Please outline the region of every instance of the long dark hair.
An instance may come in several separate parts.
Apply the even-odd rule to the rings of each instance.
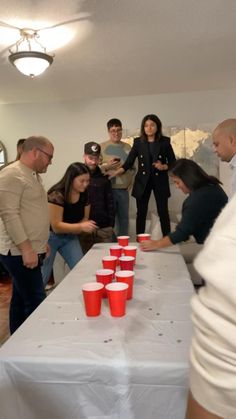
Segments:
[[[70,202],[70,197],[73,180],[78,176],[85,174],[90,174],[90,171],[88,167],[84,164],[79,162],[76,162],[69,165],[64,175],[60,181],[54,185],[49,189],[48,193],[50,193],[54,191],[58,191],[61,192],[66,202]]]
[[[191,191],[193,191],[207,185],[218,185],[222,183],[215,177],[207,174],[197,163],[192,160],[184,158],[181,158],[174,162],[169,171],[170,175],[176,176],[180,178],[187,188]]]
[[[140,135],[142,139],[143,139],[147,140],[147,136],[144,129],[145,124],[147,120],[151,120],[152,121],[156,124],[157,128],[157,130],[155,134],[155,140],[159,140],[162,135],[162,123],[160,119],[154,114],[149,114],[144,117],[141,123]]]

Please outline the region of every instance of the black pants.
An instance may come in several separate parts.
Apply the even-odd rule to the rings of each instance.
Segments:
[[[41,255],[39,255],[39,265],[33,269],[26,268],[23,264],[22,256],[3,255],[1,253],[0,258],[2,263],[12,277],[13,285],[9,319],[10,323],[10,331],[12,335],[15,331],[26,319],[39,305],[44,300],[46,296],[43,283],[40,265],[41,263]]]
[[[166,236],[170,231],[170,221],[168,209],[168,197],[166,196],[160,197],[160,195],[154,187],[153,187],[151,182],[149,182],[146,187],[141,199],[136,199],[137,210],[136,227],[136,233],[141,234],[145,232],[146,218],[148,209],[148,205],[151,193],[153,189],[153,191],[156,203],[157,208],[157,212],[160,219],[161,228],[163,236]]]

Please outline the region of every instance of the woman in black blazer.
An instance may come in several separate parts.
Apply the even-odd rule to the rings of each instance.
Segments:
[[[141,124],[141,136],[135,139],[131,150],[125,162],[121,168],[114,172],[112,176],[120,174],[133,167],[136,158],[138,158],[138,170],[134,182],[132,194],[136,199],[137,208],[136,229],[137,234],[145,232],[146,219],[151,191],[153,191],[156,202],[157,210],[159,217],[163,236],[167,235],[170,231],[170,222],[168,208],[168,199],[170,196],[170,191],[168,173],[168,168],[176,159],[169,138],[162,135],[162,124],[160,120],[156,115],[151,114],[144,117]]]

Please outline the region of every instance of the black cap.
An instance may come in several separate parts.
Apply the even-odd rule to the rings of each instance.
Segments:
[[[98,156],[101,154],[101,148],[99,144],[95,142],[89,142],[84,145],[84,153],[89,155]]]

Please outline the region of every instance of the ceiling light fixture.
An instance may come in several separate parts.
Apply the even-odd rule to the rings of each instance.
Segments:
[[[38,41],[39,35],[37,30],[27,29],[25,28],[20,30],[21,37],[12,48],[15,48],[15,51],[9,49],[10,54],[8,58],[11,63],[23,74],[32,78],[41,74],[52,64],[54,56],[50,55],[46,53],[46,48]]]

